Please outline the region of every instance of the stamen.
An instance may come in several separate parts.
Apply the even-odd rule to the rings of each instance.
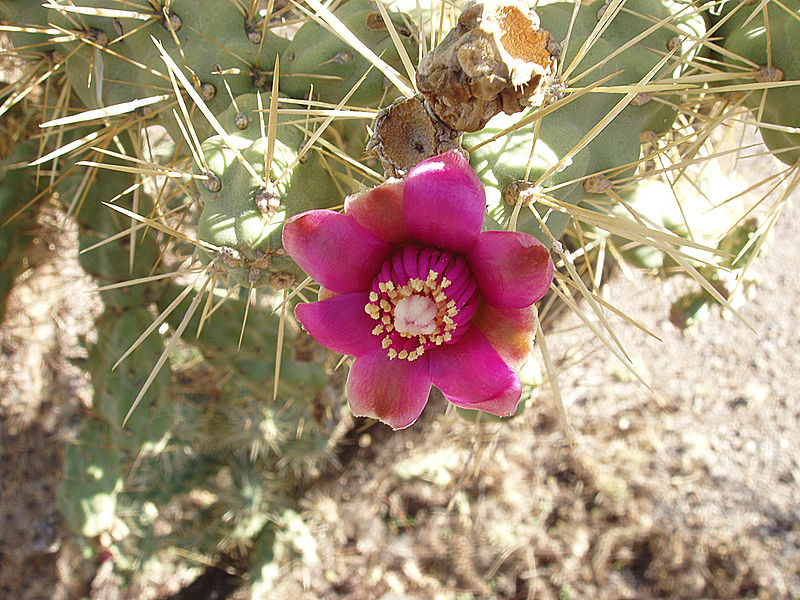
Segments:
[[[422,356],[427,349],[446,343],[457,341],[466,330],[466,325],[475,313],[477,302],[473,297],[477,286],[469,271],[467,263],[460,255],[430,247],[425,248],[411,244],[399,250],[385,262],[379,274],[375,279],[364,311],[378,322],[371,333],[382,337],[381,344],[390,359],[398,358],[413,361]]]

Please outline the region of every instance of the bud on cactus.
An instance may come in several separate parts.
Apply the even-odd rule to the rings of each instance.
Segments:
[[[461,150],[458,140],[459,132],[445,125],[433,112],[425,100],[420,95],[410,98],[400,98],[379,113],[373,125],[373,134],[366,147],[366,153],[374,155],[381,161],[386,177],[404,177],[412,167],[426,159],[453,149]]]

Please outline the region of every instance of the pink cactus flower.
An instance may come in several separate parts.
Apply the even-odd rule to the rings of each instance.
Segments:
[[[452,403],[462,408],[482,410],[503,417],[514,413],[521,396],[521,382],[515,371],[528,359],[535,329],[535,303],[548,291],[555,268],[548,249],[529,234],[505,231],[481,231],[486,203],[483,186],[462,155],[452,151],[421,162],[402,180],[391,180],[375,188],[346,198],[344,214],[328,210],[313,210],[294,216],[284,225],[283,240],[286,251],[322,288],[319,301],[297,305],[294,316],[319,343],[337,352],[354,356],[347,383],[347,399],[354,415],[373,417],[398,430],[415,423],[426,404],[432,384]]]

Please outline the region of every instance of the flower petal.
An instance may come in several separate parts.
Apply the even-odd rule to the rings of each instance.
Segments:
[[[347,385],[348,402],[354,415],[375,418],[387,424],[396,430],[406,428],[415,422],[426,405],[431,385],[429,373],[429,357],[426,353],[414,361],[410,361],[398,359],[390,360],[384,349],[370,354],[357,357],[350,370]]]
[[[405,180],[390,180],[374,188],[349,196],[345,200],[345,214],[353,218],[362,226],[379,238],[396,245],[409,241],[411,237],[407,227],[403,210],[403,191]]]
[[[449,400],[454,404],[463,409],[478,410],[484,411],[500,417],[507,417],[513,415],[516,411],[521,398],[522,384],[518,377],[515,377],[508,387],[492,398],[478,403],[467,403],[456,400]]]
[[[521,309],[506,308],[502,309],[494,308],[485,302],[481,302],[476,313],[471,322],[471,326],[478,327],[492,346],[511,369],[517,371],[527,362],[534,344],[536,329],[536,318],[537,310],[535,304]]]
[[[530,305],[539,300],[549,289],[554,273],[554,265],[549,251],[542,243],[532,236],[525,233],[506,231],[488,231],[480,234],[476,242],[466,255],[482,296],[488,303],[497,308],[522,308]]]
[[[411,169],[406,179],[404,190],[404,210],[409,231],[420,241],[463,253],[473,245],[482,227],[486,205],[485,193],[480,181],[465,159],[455,150],[428,159]]]
[[[521,384],[518,377],[503,360],[477,327],[470,327],[460,341],[454,344],[440,346],[431,351],[431,361],[430,374],[433,384],[442,392],[449,401],[462,407],[483,410],[502,416],[507,416],[514,413],[521,394]]]
[[[299,304],[295,308],[295,317],[318,343],[336,352],[357,356],[370,353],[381,349],[380,338],[371,332],[376,322],[363,310],[368,301],[368,292],[356,292],[340,295],[316,302]]]
[[[342,293],[367,290],[384,261],[392,252],[392,246],[376,237],[348,216],[329,210],[311,210],[295,216],[288,220],[283,229],[283,243],[286,251],[308,275],[333,292]]]

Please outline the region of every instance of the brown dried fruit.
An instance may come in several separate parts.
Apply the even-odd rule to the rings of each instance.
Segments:
[[[448,127],[435,116],[420,96],[409,98],[401,98],[380,112],[375,121],[373,134],[365,149],[367,153],[377,157],[382,163],[386,177],[404,177],[412,167],[428,158],[453,149],[461,150],[458,140],[459,132]]]
[[[490,118],[501,111],[511,115],[527,107],[541,105],[556,75],[559,47],[548,31],[539,30],[539,17],[535,12],[509,4],[477,4],[464,11],[460,16],[457,24],[434,50],[423,58],[417,70],[417,85],[437,116],[453,129],[470,132],[480,130]]]

